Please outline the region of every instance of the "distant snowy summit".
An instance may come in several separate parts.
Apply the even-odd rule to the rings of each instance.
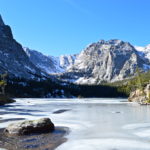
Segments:
[[[36,51],[37,50],[32,50],[28,48],[24,47],[24,50],[32,63],[37,67],[44,72],[46,72],[48,74],[56,74],[63,73],[69,68],[73,65],[77,55],[61,55],[60,57],[56,57],[48,55],[45,55],[40,52]]]

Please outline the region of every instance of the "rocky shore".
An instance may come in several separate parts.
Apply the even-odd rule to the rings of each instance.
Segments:
[[[150,84],[148,84],[142,89],[136,89],[136,90],[131,92],[128,99],[129,102],[136,102],[142,105],[149,105],[150,103]]]
[[[10,103],[12,103],[16,101],[12,99],[5,95],[0,94],[0,106],[3,105]]]

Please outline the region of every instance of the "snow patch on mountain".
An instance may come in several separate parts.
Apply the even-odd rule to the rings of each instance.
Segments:
[[[76,59],[77,55],[76,54],[74,55],[61,55],[59,58],[60,62],[60,66],[65,69],[69,69],[74,63]]]
[[[76,55],[61,55],[60,57],[56,57],[48,55],[45,55],[35,50],[32,50],[28,48],[24,47],[24,50],[28,56],[30,60],[36,67],[45,72],[49,74],[60,74],[65,72],[66,70],[67,69],[74,64],[75,58],[76,60]]]
[[[145,47],[135,46],[135,48],[138,52],[139,55],[144,58],[149,60],[150,63],[150,44]]]
[[[52,74],[64,72],[65,70],[58,64],[60,64],[59,60],[59,56],[57,59],[57,57],[49,56],[43,54],[37,51],[29,49],[29,48],[24,47],[24,50],[28,56],[31,62],[35,65],[36,65],[36,67],[45,72],[48,74]]]

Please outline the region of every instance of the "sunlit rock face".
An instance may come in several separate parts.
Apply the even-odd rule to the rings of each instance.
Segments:
[[[150,101],[150,84],[148,84],[142,89],[136,89],[136,90],[131,92],[129,96],[128,101],[133,102],[138,102],[142,104],[144,104],[148,103],[149,105]]]
[[[8,25],[5,25],[3,21],[1,15],[0,17],[0,73],[2,73],[7,72],[10,76],[15,77],[22,77],[30,79],[31,78],[35,78],[34,74],[39,75],[40,75],[40,71],[36,66],[31,63],[28,57],[25,53],[22,47],[13,37],[13,35],[11,29]]]
[[[134,75],[137,67],[143,69],[143,65],[147,63],[140,57],[135,49],[130,43],[121,41],[122,40],[111,40],[107,41],[101,40],[100,42],[94,43],[90,45],[84,50],[79,54],[75,61],[74,65],[67,70],[68,71],[62,78],[66,77],[66,79],[70,77],[70,81],[72,81],[79,84],[98,84],[102,82],[111,82],[115,81],[122,80],[131,76]]]

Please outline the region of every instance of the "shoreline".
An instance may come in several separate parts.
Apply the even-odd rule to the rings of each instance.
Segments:
[[[69,134],[69,128],[67,127],[57,127],[56,125],[55,131],[51,133],[39,134],[35,134],[23,136],[8,136],[3,133],[3,130],[5,129],[0,129],[0,148],[3,148],[7,150],[27,150],[25,149],[32,150],[53,150],[57,148],[59,146],[67,141],[66,135]]]

